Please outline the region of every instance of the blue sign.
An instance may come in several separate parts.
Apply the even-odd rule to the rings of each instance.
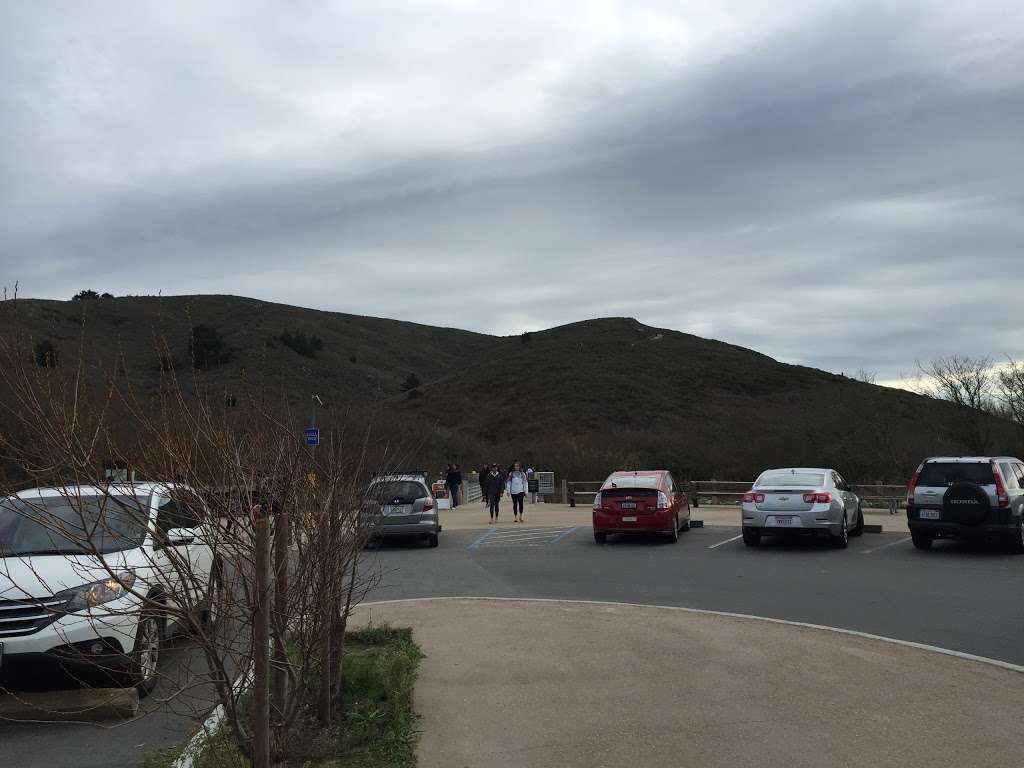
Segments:
[[[320,443],[320,436],[319,429],[315,427],[311,427],[306,429],[304,433],[305,441],[306,446],[318,446]]]

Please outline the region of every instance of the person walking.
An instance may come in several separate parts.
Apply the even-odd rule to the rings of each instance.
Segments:
[[[458,507],[462,481],[461,473],[457,464],[451,464],[446,475],[446,482],[451,500],[451,507],[454,508]]]
[[[514,522],[523,522],[524,512],[524,502],[525,496],[528,490],[528,476],[523,470],[519,461],[515,461],[508,475],[507,487],[513,503]]]
[[[488,503],[491,523],[496,523],[499,515],[499,506],[501,497],[505,489],[505,485],[498,464],[494,463],[486,476],[486,496]]]

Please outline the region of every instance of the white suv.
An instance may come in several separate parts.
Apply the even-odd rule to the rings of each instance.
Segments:
[[[185,487],[169,484],[137,483],[124,485],[80,486],[29,490],[0,500],[0,684],[15,686],[47,669],[58,669],[81,680],[128,680],[144,696],[156,686],[161,644],[170,630],[194,609],[207,621],[220,596],[221,570],[213,552],[204,514]]]

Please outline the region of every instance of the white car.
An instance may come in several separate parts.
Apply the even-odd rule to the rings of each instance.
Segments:
[[[836,548],[846,548],[849,536],[860,536],[864,529],[863,513],[860,500],[845,481],[835,470],[824,468],[785,468],[765,470],[756,480],[752,489],[743,495],[741,520],[743,540],[747,546],[758,546],[763,535],[824,535]]]
[[[0,685],[9,677],[16,682],[54,668],[80,679],[126,680],[145,695],[155,688],[162,642],[187,610],[196,609],[207,622],[220,599],[221,566],[215,559],[203,513],[189,498],[187,489],[172,484],[136,483],[123,485],[81,486],[29,490],[0,500]]]

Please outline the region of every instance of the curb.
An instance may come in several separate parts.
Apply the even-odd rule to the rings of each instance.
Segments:
[[[709,616],[748,620],[829,632],[887,643],[975,662],[1023,674],[1024,666],[1000,660],[913,641],[904,640],[850,629],[754,615],[678,606],[658,605],[629,602],[571,599],[468,596],[446,596],[396,599],[365,602],[360,603],[356,608],[380,605],[434,601],[496,601],[534,603],[552,603],[651,608]]]

